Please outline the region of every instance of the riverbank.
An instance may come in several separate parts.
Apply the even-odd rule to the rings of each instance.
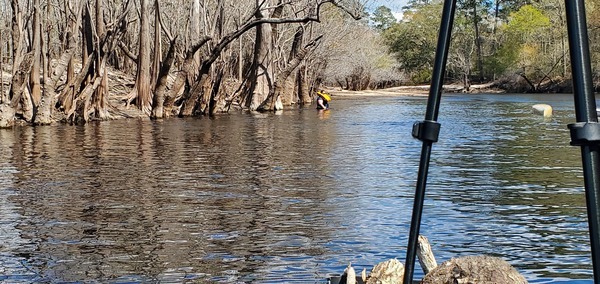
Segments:
[[[428,96],[430,87],[429,85],[418,85],[414,86],[404,86],[382,89],[370,90],[350,91],[339,88],[325,88],[326,92],[331,93],[333,97],[342,98],[375,97],[411,96]],[[465,92],[463,86],[451,84],[443,86],[443,92],[447,93],[504,93],[505,91],[494,87],[492,83],[487,84],[475,85],[471,86],[469,91]]]

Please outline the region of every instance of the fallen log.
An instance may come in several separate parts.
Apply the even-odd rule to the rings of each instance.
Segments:
[[[506,284],[525,284],[529,282],[513,267],[507,262],[501,258],[484,255],[457,257],[444,262],[438,266],[432,251],[431,246],[427,238],[423,236],[419,236],[418,240],[417,255],[425,276],[421,281],[413,281],[413,284],[417,283],[426,284],[450,284],[483,283]],[[368,277],[365,269],[358,277],[350,264],[344,271],[343,275],[329,278],[329,284],[403,284],[404,270],[404,265],[396,259],[391,259],[380,263],[373,267]]]

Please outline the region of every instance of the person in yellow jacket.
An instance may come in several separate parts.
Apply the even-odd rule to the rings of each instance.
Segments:
[[[329,102],[331,99],[331,97],[327,94],[322,91],[318,91],[317,94],[317,109],[320,110],[325,110],[329,109]]]

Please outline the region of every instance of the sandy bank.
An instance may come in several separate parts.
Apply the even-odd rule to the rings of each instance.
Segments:
[[[403,86],[384,89],[372,90],[351,91],[343,90],[339,88],[326,88],[325,91],[331,94],[335,97],[344,98],[360,97],[395,96],[428,96],[430,87],[429,85],[418,85],[416,86]],[[471,85],[469,92],[464,92],[464,89],[462,85],[454,85],[452,84],[443,86],[443,93],[501,93],[505,91],[493,88],[491,83],[486,84],[476,85]]]
[[[324,90],[332,95],[332,96],[340,98],[357,97],[373,97],[382,96],[386,97],[391,96],[427,96],[429,91],[429,86],[404,86],[400,87],[396,87],[384,89],[371,90],[351,91],[332,88],[333,89],[326,89]]]

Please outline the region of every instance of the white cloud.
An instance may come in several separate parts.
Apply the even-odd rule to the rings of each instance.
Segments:
[[[397,11],[399,12],[393,12],[394,17],[399,21],[403,19],[403,12],[401,11]]]
[[[389,0],[368,0],[366,1],[367,9],[370,11],[374,11],[377,7],[381,6],[385,6],[389,8],[390,8],[393,14],[396,18],[397,20],[401,20],[403,16],[403,14],[402,7],[406,6],[408,2],[408,0],[395,0],[397,1]]]

